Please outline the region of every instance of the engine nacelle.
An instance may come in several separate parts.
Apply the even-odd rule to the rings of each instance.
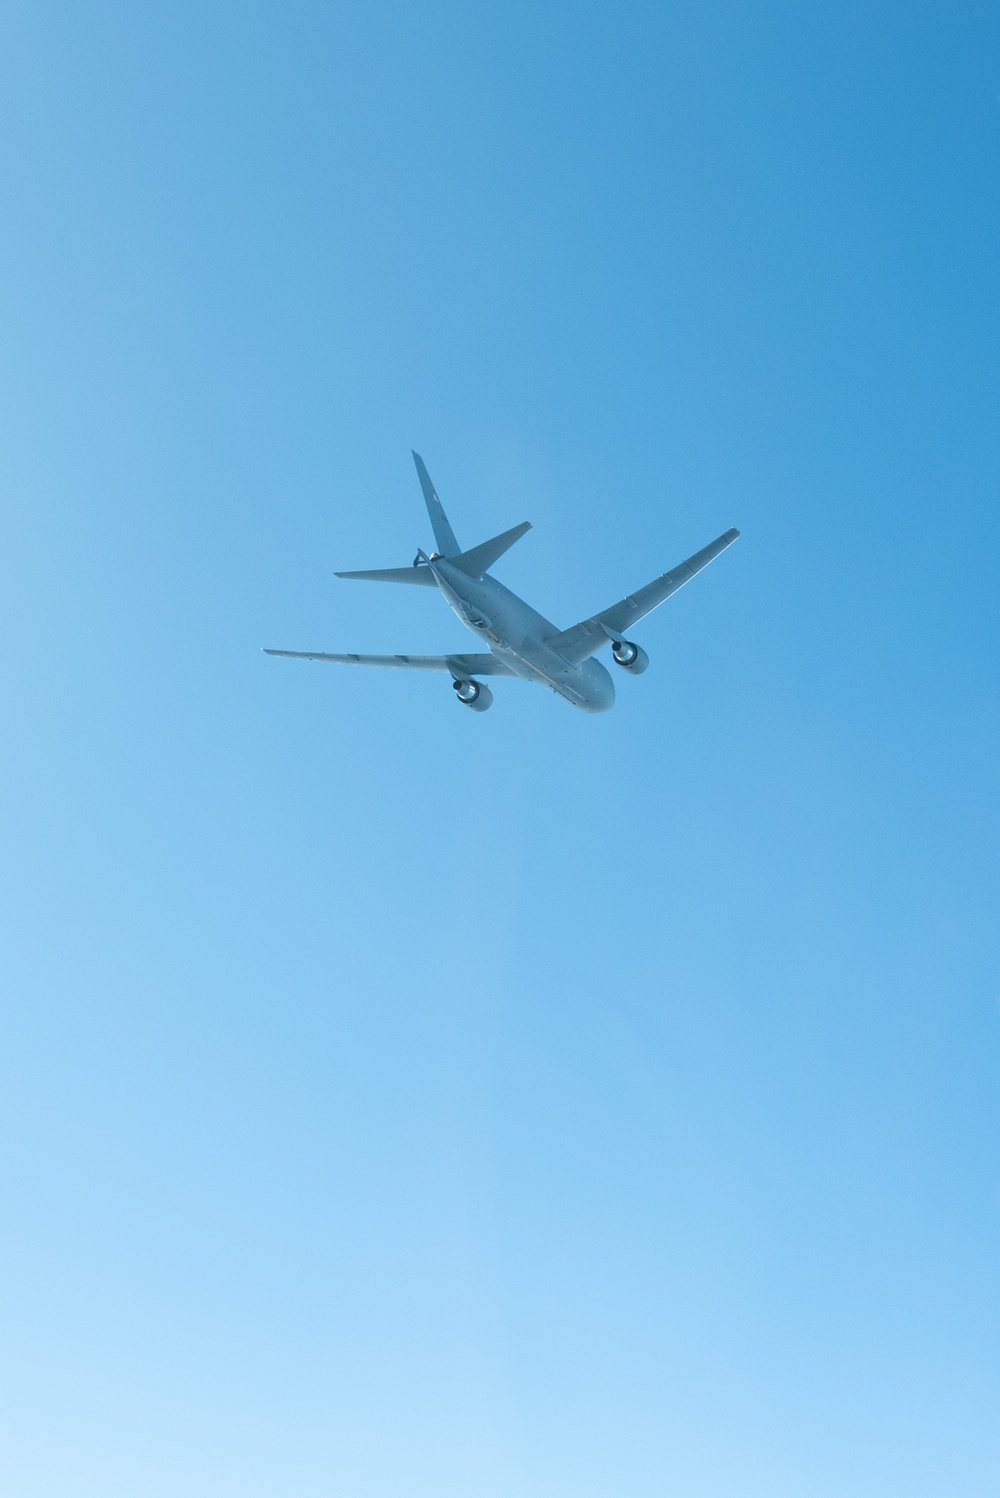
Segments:
[[[484,712],[493,704],[493,696],[489,688],[483,683],[469,679],[459,679],[453,681],[453,687],[460,702],[476,712]]]
[[[622,639],[613,643],[612,654],[617,665],[629,673],[635,675],[641,674],[646,671],[649,665],[649,658],[644,649],[632,642]]]

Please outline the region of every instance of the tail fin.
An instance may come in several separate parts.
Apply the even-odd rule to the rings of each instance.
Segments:
[[[460,548],[433,485],[422,458],[414,451],[413,457],[438,547],[445,557],[452,558],[460,553]]]
[[[479,578],[518,540],[531,528],[530,522],[525,522],[500,535],[450,559],[453,565],[475,578]]]

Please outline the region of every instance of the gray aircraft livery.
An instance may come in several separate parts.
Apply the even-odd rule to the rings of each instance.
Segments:
[[[515,677],[543,684],[580,710],[597,714],[613,707],[616,691],[609,671],[593,656],[609,643],[615,663],[632,676],[646,671],[649,661],[646,652],[623,633],[668,598],[739,537],[739,530],[731,529],[685,561],[614,605],[567,630],[560,630],[490,575],[488,570],[531,526],[527,521],[471,549],[461,550],[421,457],[413,455],[438,549],[426,555],[421,549],[410,567],[337,573],[339,577],[437,588],[464,624],[489,647],[486,652],[435,656],[338,654],[267,649],[267,654],[342,664],[449,673],[458,700],[477,713],[492,705],[492,691],[479,677]]]

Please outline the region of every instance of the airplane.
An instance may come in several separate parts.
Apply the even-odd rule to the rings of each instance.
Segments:
[[[609,671],[593,656],[609,644],[614,662],[630,676],[645,672],[650,662],[646,651],[624,634],[736,540],[741,532],[732,528],[694,555],[619,602],[567,630],[560,630],[489,574],[491,566],[532,527],[527,521],[467,551],[460,548],[421,456],[412,453],[438,549],[427,553],[420,549],[410,567],[336,573],[340,578],[435,587],[462,621],[487,647],[486,652],[432,656],[343,654],[266,649],[268,655],[352,665],[449,673],[458,701],[476,713],[490,708],[494,696],[481,677],[515,677],[544,685],[573,706],[589,714],[607,711],[615,704],[615,686]]]

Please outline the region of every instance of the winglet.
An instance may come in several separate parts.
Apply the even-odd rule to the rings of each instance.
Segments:
[[[420,455],[412,450],[414,461],[437,544],[444,557],[453,557],[461,551],[430,477]]]

